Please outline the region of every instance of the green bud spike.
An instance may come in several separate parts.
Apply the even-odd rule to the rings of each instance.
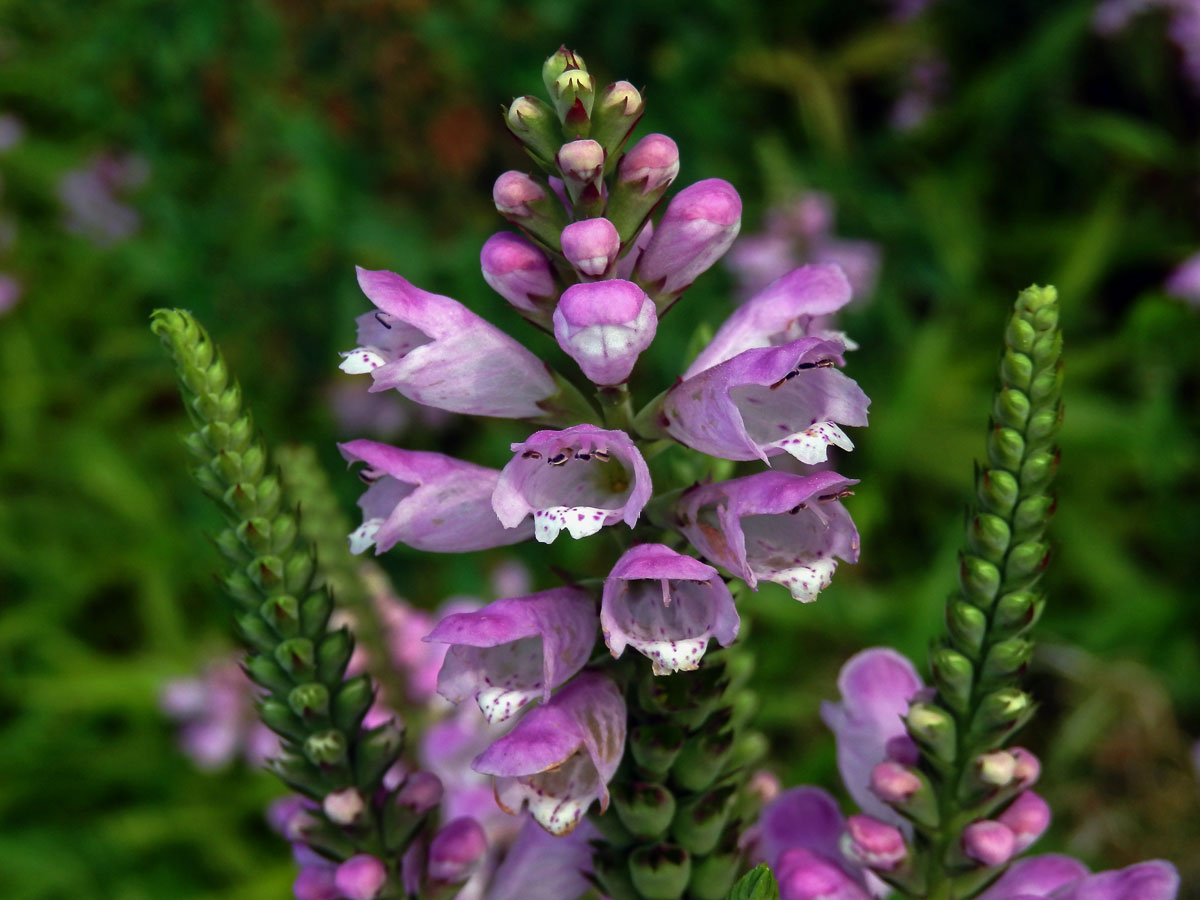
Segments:
[[[593,811],[589,816],[589,820],[596,828],[603,839],[603,843],[610,848],[623,849],[630,847],[635,843],[634,837],[622,823],[619,816]],[[623,873],[628,874],[622,861],[620,868]]]
[[[270,627],[255,613],[240,612],[234,614],[235,624],[239,635],[243,642],[256,651],[262,653],[273,653],[278,642],[278,637]]]
[[[633,837],[642,840],[657,840],[665,834],[676,813],[676,801],[671,792],[661,785],[638,782],[617,785],[612,796],[613,805],[621,822]]]
[[[970,659],[957,651],[948,647],[943,647],[934,651],[931,657],[931,662],[934,682],[939,691],[939,695],[954,712],[961,714],[969,708],[974,680],[974,667]]]
[[[330,701],[329,690],[325,685],[313,682],[309,682],[295,687],[288,695],[288,705],[301,720],[318,727],[328,724]]]
[[[287,589],[297,594],[303,595],[311,590],[315,569],[315,559],[309,555],[296,555],[287,561],[284,573],[284,581]]]
[[[233,530],[225,529],[216,537],[214,542],[225,559],[231,563],[244,565],[249,559],[244,544]]]
[[[265,594],[269,594],[285,590],[284,571],[284,565],[282,559],[277,556],[262,556],[254,559],[246,568],[246,572],[252,582]]]
[[[1002,469],[984,470],[978,480],[977,495],[981,508],[1001,516],[1007,516],[1015,506],[1021,489],[1014,474]]]
[[[1026,722],[1033,711],[1033,703],[1028,694],[1017,687],[1006,687],[985,695],[979,704],[969,730],[969,737],[972,743],[984,749],[996,746]]]
[[[394,853],[408,846],[418,831],[430,819],[430,811],[418,814],[410,807],[399,805],[390,795],[385,803],[381,819],[381,830],[385,846]]]
[[[1029,541],[1017,545],[1011,549],[1005,564],[1005,584],[1015,587],[1031,579],[1043,571],[1048,561],[1049,553],[1049,545],[1042,541]]]
[[[715,849],[722,835],[730,811],[733,789],[725,787],[692,798],[680,805],[671,824],[671,835],[677,843],[695,857],[707,855]]]
[[[260,605],[262,596],[257,587],[242,570],[232,570],[221,580],[225,589],[238,606],[247,611],[256,611]]]
[[[317,638],[326,631],[333,608],[332,602],[328,594],[322,590],[309,595],[301,605],[300,616],[302,634],[311,639]]]
[[[295,791],[319,802],[335,786],[328,776],[305,757],[286,754],[271,761],[268,766],[282,781]]]
[[[740,879],[733,888],[729,895],[729,900],[779,900],[780,895],[778,885],[774,876],[766,864],[761,864]]]
[[[1015,428],[998,426],[988,434],[987,451],[989,464],[993,467],[1012,471],[1016,471],[1019,467],[1025,451],[1025,442],[1021,432]]]
[[[1011,537],[1011,530],[1008,523],[1000,516],[984,513],[974,517],[968,528],[968,546],[973,553],[994,564],[999,564],[1003,562],[1005,554],[1008,550]]]
[[[648,773],[658,776],[664,775],[671,767],[683,746],[685,738],[683,730],[678,726],[671,724],[639,725],[629,732],[629,748],[637,765]]]
[[[333,705],[333,721],[335,726],[349,733],[357,732],[375,697],[374,685],[368,675],[359,675],[342,683],[336,693]]]
[[[634,887],[645,900],[678,900],[687,888],[691,872],[691,856],[679,846],[666,843],[661,843],[647,847],[639,847],[630,854],[629,863],[630,877]]]
[[[1031,411],[1031,402],[1026,394],[1014,388],[1001,389],[996,395],[993,411],[994,417],[1000,430],[1011,429],[1019,436],[1027,422]]]

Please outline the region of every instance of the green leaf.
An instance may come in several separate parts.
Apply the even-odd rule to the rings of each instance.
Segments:
[[[779,900],[779,889],[775,878],[766,864],[761,864],[741,878],[734,886],[729,895],[728,900]]]

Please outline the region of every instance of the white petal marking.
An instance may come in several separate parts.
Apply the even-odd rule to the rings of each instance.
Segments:
[[[372,518],[366,520],[348,536],[351,554],[359,555],[375,544],[375,536],[385,522],[382,518]]]
[[[341,353],[343,360],[339,367],[344,372],[351,374],[361,374],[368,373],[386,364],[387,360],[373,347],[358,347],[351,351]]]
[[[851,452],[854,448],[853,443],[840,427],[832,422],[819,422],[803,431],[790,435],[769,445],[780,448],[804,464],[812,465],[825,461],[828,456],[828,446],[832,444]]]

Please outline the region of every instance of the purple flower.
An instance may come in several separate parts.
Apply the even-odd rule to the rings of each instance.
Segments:
[[[835,556],[852,563],[857,561],[859,550],[858,532],[840,501],[854,482],[830,471],[803,476],[780,472],[765,472],[728,481],[695,487],[685,492],[680,502],[681,530],[708,561],[723,567],[755,589],[759,580],[776,582],[788,588],[795,599],[808,603],[829,584],[837,565]]]
[[[634,283],[618,279],[574,284],[564,292],[553,314],[554,335],[562,349],[576,361],[589,379],[597,385],[615,385],[627,380],[640,354],[651,344],[657,329],[656,304]]]
[[[585,820],[569,835],[557,837],[539,828],[532,818],[526,818],[518,836],[492,877],[484,900],[575,900],[588,890],[589,884],[584,875],[591,872],[591,850],[588,841],[596,836],[594,827]]]
[[[358,280],[365,294],[379,309],[357,318],[359,347],[344,354],[341,370],[354,374],[370,372],[373,379],[372,392],[394,388],[414,401],[453,412],[509,418],[535,417],[543,414],[539,404],[557,391],[549,369],[530,351],[453,299],[423,291],[392,272],[358,269]]]
[[[451,821],[440,829],[430,842],[427,873],[432,881],[444,884],[457,884],[465,881],[482,861],[488,850],[488,842],[483,829],[472,817],[460,817]]]
[[[1189,257],[1172,271],[1164,286],[1167,293],[1200,308],[1200,252]]]
[[[855,655],[843,665],[838,680],[841,702],[822,702],[821,717],[835,735],[839,772],[849,794],[862,810],[877,819],[899,825],[904,821],[870,789],[873,768],[886,760],[907,763],[914,761],[907,752],[896,753],[896,747],[909,741],[903,719],[915,694],[924,688],[922,681],[909,659],[889,648],[871,648]]]
[[[502,526],[491,506],[491,497],[501,473],[437,453],[404,450],[369,440],[357,440],[338,445],[343,456],[351,463],[359,461],[366,463],[359,476],[370,485],[359,500],[364,516],[363,524],[350,535],[351,552],[361,553],[374,544],[378,555],[400,542],[421,550],[440,552],[464,552],[511,544],[529,538],[531,529],[518,523]]]
[[[500,232],[489,238],[482,247],[480,257],[482,273],[485,281],[514,307],[543,323],[552,309],[558,292],[549,261],[541,250],[525,238],[506,232]]]
[[[500,599],[475,612],[450,615],[441,620],[425,640],[451,644],[438,679],[438,692],[455,704],[473,696],[490,724],[505,721],[535,699],[549,700],[552,691],[562,685],[585,665],[594,643],[597,623],[594,602],[586,590],[565,586],[522,597]]]
[[[558,431],[538,431],[521,443],[512,444],[514,456],[501,473],[491,500],[495,513],[506,528],[519,528],[532,513],[535,537],[543,543],[552,543],[564,527],[573,538],[579,539],[596,533],[602,527],[622,520],[632,528],[653,491],[648,468],[631,439],[622,431],[602,429],[586,423]]]
[[[640,544],[625,552],[615,565],[605,582],[600,618],[605,641],[613,656],[619,658],[628,644],[652,661],[654,674],[661,675],[696,669],[712,636],[723,646],[731,644],[738,632],[739,618],[729,589],[714,568],[661,544]]]
[[[20,282],[11,276],[0,273],[0,315],[4,314],[14,307],[20,297],[22,290]]]
[[[382,890],[387,881],[387,870],[385,864],[377,857],[367,854],[358,854],[340,864],[335,872],[335,883],[340,894],[348,900],[373,900]]]
[[[815,787],[799,787],[784,791],[763,809],[759,822],[762,850],[779,883],[781,900],[870,900],[865,874],[861,867],[846,859],[838,846],[847,826],[836,803],[828,793]]]
[[[1036,900],[1041,897],[1050,900],[1175,900],[1179,886],[1179,876],[1171,864],[1161,861],[1151,861],[1132,865],[1123,869],[1090,875],[1087,868],[1075,859],[1058,855],[1042,855],[1017,862],[993,885],[979,896],[978,900]]]
[[[60,180],[58,188],[59,198],[65,210],[65,227],[70,232],[84,236],[99,246],[109,246],[129,237],[140,228],[141,219],[137,211],[118,200],[118,192],[136,187],[145,181],[148,171],[147,163],[139,156],[102,153],[92,158],[84,167],[66,172]]]
[[[637,278],[659,296],[676,295],[684,290],[726,252],[736,237],[741,225],[742,203],[736,191],[727,181],[713,178],[700,181],[686,188],[673,197],[640,259],[637,268]]]
[[[766,460],[770,456],[787,453],[809,466],[826,460],[830,443],[849,451],[854,446],[840,425],[865,426],[870,401],[855,382],[835,367],[845,348],[842,343],[814,338],[802,338],[780,346],[749,349],[676,384],[667,394],[663,409],[668,433],[685,445],[704,453],[730,460]]]
[[[585,279],[605,277],[610,271],[620,249],[621,242],[615,226],[605,218],[593,218],[572,223],[564,228],[561,237],[562,254],[581,277]]]
[[[592,802],[599,799],[602,811],[607,808],[609,783],[623,754],[626,730],[626,711],[624,699],[612,681],[597,672],[582,672],[547,703],[533,709],[518,721],[517,725],[474,760],[474,770],[496,776],[496,800],[507,810],[517,812],[527,803],[532,816],[546,830],[562,836],[575,828]]]
[[[618,167],[618,178],[621,183],[638,186],[643,195],[666,190],[678,175],[680,168],[680,159],[677,145],[671,138],[662,134],[652,133],[644,136],[622,157]]]
[[[713,338],[684,372],[683,378],[688,379],[705,370],[731,359],[746,350],[779,345],[813,335],[809,329],[816,317],[831,315],[851,300],[851,285],[840,267],[829,265],[809,265],[794,269],[774,281],[735,310],[717,331]]]

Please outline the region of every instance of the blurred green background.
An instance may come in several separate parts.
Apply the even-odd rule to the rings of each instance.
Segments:
[[[1096,867],[1162,856],[1181,865],[1186,896],[1200,896],[1200,797],[1188,750],[1200,731],[1200,504],[1200,325],[1196,310],[1162,292],[1167,273],[1200,246],[1200,98],[1184,78],[1162,14],[1144,15],[1112,39],[1093,32],[1091,0],[942,1],[904,22],[880,2],[501,2],[497,0],[292,0],[180,3],[163,0],[12,0],[0,6],[0,112],[20,120],[25,136],[0,156],[0,217],[16,226],[0,267],[22,283],[23,296],[0,320],[0,883],[8,899],[287,897],[293,871],[285,844],[266,830],[261,808],[280,788],[242,763],[202,774],[181,754],[157,700],[162,681],[191,673],[232,646],[210,535],[220,523],[188,478],[178,437],[186,427],[167,360],[145,326],[154,306],[191,308],[223,346],[270,443],[309,442],[328,465],[349,516],[360,484],[342,470],[333,442],[365,433],[335,416],[334,388],[365,384],[336,372],[336,351],[354,346],[353,317],[366,309],[352,266],[394,269],[423,287],[456,297],[523,339],[530,332],[480,278],[477,249],[502,223],[490,203],[491,180],[525,161],[501,125],[500,104],[540,89],[540,62],[562,42],[582,52],[601,84],[621,77],[646,88],[648,111],[639,130],[672,134],[682,151],[681,185],[715,175],[734,181],[745,201],[744,235],[758,231],[767,209],[806,189],[824,190],[836,204],[838,235],[877,242],[883,255],[878,285],[843,321],[860,346],[848,369],[873,399],[871,423],[839,470],[862,481],[850,507],[863,534],[863,557],[810,607],[766,587],[742,608],[754,620],[763,716],[784,781],[835,784],[832,742],[816,715],[847,655],[885,641],[921,660],[953,584],[973,458],[979,455],[1001,328],[1015,291],[1033,282],[1057,284],[1063,297],[1068,363],[1056,553],[1034,684],[1043,712],[1022,739],[1041,754],[1056,825],[1039,847],[1074,852]],[[488,571],[515,552],[547,583],[538,547],[438,559],[397,551],[383,559],[403,597],[431,609],[453,594],[486,595]],[[519,426],[422,419],[411,409],[399,442],[500,465]],[[733,278],[719,266],[686,294],[689,314],[665,319],[669,347],[684,347],[696,320],[716,325],[731,307]],[[922,62],[943,61],[927,117],[898,129],[894,110]],[[63,206],[98,177],[135,221],[90,196],[98,224]],[[672,381],[680,356],[661,352],[642,374],[654,392]],[[585,549],[555,547],[560,557],[586,567]]]

